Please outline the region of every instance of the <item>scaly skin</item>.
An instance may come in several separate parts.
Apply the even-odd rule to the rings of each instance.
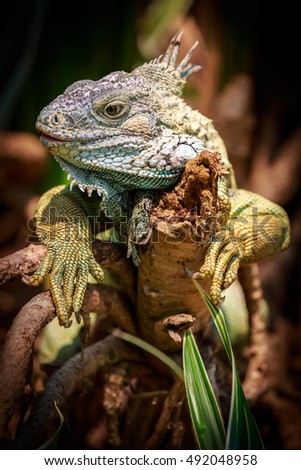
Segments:
[[[220,204],[224,230],[212,241],[200,272],[201,279],[212,277],[211,295],[215,303],[219,304],[222,289],[230,285],[236,277],[240,262],[258,260],[279,252],[287,246],[289,241],[289,224],[285,212],[278,206],[257,195],[237,189],[231,165],[228,160],[225,146],[210,120],[187,105],[181,97],[186,80],[190,74],[198,70],[199,66],[189,64],[196,43],[178,66],[177,60],[181,37],[176,35],[164,56],[138,67],[132,73],[114,72],[98,81],[86,80],[79,81],[68,87],[64,93],[43,109],[38,118],[36,126],[41,135],[41,141],[72,179],[70,190],[77,183],[78,189],[72,192],[61,188],[54,188],[42,197],[36,211],[38,235],[48,247],[48,253],[41,266],[29,282],[35,285],[43,280],[49,272],[51,291],[61,325],[69,326],[72,312],[78,313],[87,283],[89,271],[98,282],[102,282],[102,273],[91,252],[87,215],[97,214],[97,198],[100,207],[118,228],[124,218],[130,219],[129,230],[124,234],[129,237],[128,254],[132,254],[134,262],[138,263],[135,245],[147,243],[150,235],[148,220],[154,190],[173,186],[179,180],[186,162],[196,157],[204,149],[220,152],[228,174],[221,177],[219,183]],[[40,217],[48,217],[50,208],[55,209],[57,213],[78,218],[56,224],[49,218],[41,224]],[[268,215],[271,221],[262,233],[259,224]],[[72,243],[64,238],[67,232]]]
[[[47,254],[41,264],[29,281],[31,285],[38,286],[43,282],[46,274],[50,273],[49,280],[52,297],[56,307],[56,312],[60,323],[66,327],[70,326],[71,322],[66,314],[74,310],[76,317],[81,307],[88,280],[89,272],[99,283],[103,282],[104,275],[101,268],[94,258],[91,247],[91,236],[88,218],[91,214],[96,215],[99,202],[86,205],[79,192],[70,192],[69,188],[62,185],[54,188],[45,193],[38,203],[36,210],[36,217],[37,233],[40,240],[48,247]]]
[[[231,205],[229,217],[223,228],[208,248],[205,261],[200,270],[200,279],[212,278],[210,293],[213,301],[217,305],[221,303],[221,291],[228,288],[237,278],[238,269],[241,263],[252,263],[276,254],[287,247],[289,242],[289,225],[287,216],[284,210],[276,204],[255,193],[241,189],[236,189],[230,196]],[[228,211],[226,203],[224,213]]]

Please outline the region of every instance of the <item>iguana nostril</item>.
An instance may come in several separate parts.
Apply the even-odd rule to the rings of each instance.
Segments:
[[[63,123],[64,119],[62,115],[58,113],[53,113],[50,117],[50,122],[53,126],[57,126]]]

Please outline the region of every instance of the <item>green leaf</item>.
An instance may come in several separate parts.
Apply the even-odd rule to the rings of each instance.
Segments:
[[[224,346],[230,362],[232,366],[232,390],[230,414],[227,433],[226,445],[226,449],[239,450],[258,450],[265,449],[258,429],[248,403],[246,399],[240,382],[239,375],[231,343],[223,313],[221,309],[214,305],[209,295],[203,289],[196,280],[192,279],[197,289],[200,293],[211,314],[222,342]]]
[[[158,358],[160,360],[164,363],[171,369],[172,369],[174,373],[183,379],[183,371],[181,367],[172,359],[167,355],[157,348],[148,343],[141,339],[131,334],[118,329],[112,330],[112,334],[128,342],[137,346]]]
[[[47,440],[44,444],[40,446],[37,450],[52,450],[56,448],[56,445],[59,439],[64,421],[64,418],[56,403],[54,401],[54,405],[57,411],[59,418],[60,422],[59,426],[57,430],[51,438]]]
[[[224,449],[226,437],[222,417],[211,385],[202,359],[196,344],[192,333],[189,329],[184,335],[183,354],[184,377],[188,402],[189,407],[196,436],[201,449],[208,450],[220,450]]]
[[[232,395],[229,421],[227,434],[226,449],[233,450],[263,450],[264,446],[258,429],[248,403],[245,397],[239,378],[238,370],[235,363],[235,371],[233,368],[232,387]]]

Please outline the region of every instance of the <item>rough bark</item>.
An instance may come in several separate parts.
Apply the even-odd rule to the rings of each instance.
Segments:
[[[182,344],[174,342],[174,335],[169,339],[165,331],[181,331],[182,317],[184,328],[190,327],[187,316],[191,316],[190,325],[193,321],[193,330],[205,333],[211,321],[210,314],[208,310],[187,274],[187,270],[194,272],[199,270],[203,261],[207,243],[212,235],[219,229],[218,214],[217,184],[218,176],[224,171],[218,154],[203,151],[198,158],[188,162],[180,181],[174,190],[163,193],[152,211],[151,220],[153,228],[151,243],[145,247],[141,247],[139,254],[141,261],[138,272],[137,311],[140,330],[144,338],[161,349],[170,351],[179,349]],[[202,281],[202,286],[208,291],[210,281]]]

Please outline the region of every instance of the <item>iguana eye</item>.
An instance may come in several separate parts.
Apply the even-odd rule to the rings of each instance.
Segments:
[[[125,115],[130,109],[129,105],[123,101],[117,100],[112,100],[105,104],[97,102],[95,102],[93,106],[92,113],[97,119],[104,118],[112,120],[118,119]]]
[[[121,117],[128,112],[129,108],[128,105],[123,102],[119,101],[113,101],[111,102],[106,104],[103,108],[103,113],[106,117],[113,118],[119,118]]]

